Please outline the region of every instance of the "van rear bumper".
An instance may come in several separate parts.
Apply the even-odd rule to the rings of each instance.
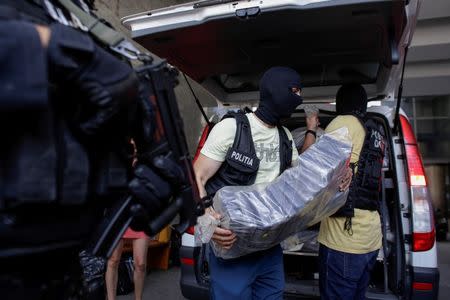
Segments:
[[[419,300],[431,299],[436,300],[438,299],[439,285],[439,280],[440,276],[438,268],[430,268],[416,267],[412,267],[412,276],[411,299],[415,300]]]
[[[190,264],[183,263],[183,259],[192,259],[195,261],[199,258],[194,256],[194,247],[181,246],[180,251],[180,257],[182,261],[181,267],[181,271],[180,284],[182,294],[185,298],[189,299],[202,300],[206,300],[210,299],[209,292],[208,288],[199,284],[196,277],[195,266]]]

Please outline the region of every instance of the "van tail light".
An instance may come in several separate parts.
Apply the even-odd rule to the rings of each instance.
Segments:
[[[429,250],[434,246],[435,240],[435,232],[433,210],[430,195],[428,189],[423,165],[419,150],[411,125],[405,116],[401,115],[400,119],[405,146],[409,183],[411,192],[412,204],[413,232],[412,236],[413,244],[413,251],[425,251]]]
[[[432,291],[433,289],[433,284],[431,283],[417,282],[413,282],[413,284],[412,285],[414,290],[421,291]]]
[[[194,259],[192,258],[181,258],[180,260],[182,264],[192,266],[194,265]]]
[[[194,235],[194,226],[190,226],[186,231],[185,233],[189,234]]]

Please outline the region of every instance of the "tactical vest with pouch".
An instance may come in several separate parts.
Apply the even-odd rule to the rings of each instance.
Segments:
[[[216,173],[206,184],[205,188],[208,195],[213,195],[221,188],[225,186],[244,186],[254,184],[259,167],[260,161],[256,154],[249,121],[246,115],[242,112],[231,112],[224,116],[224,118],[235,118],[237,127],[234,141],[232,146],[228,151],[224,162]],[[279,148],[280,166],[280,174],[286,169],[291,166],[292,160],[292,142],[288,137],[282,126],[278,126],[280,142]]]
[[[6,250],[0,247],[0,258],[6,255],[12,255],[9,248],[21,253],[19,249],[26,249],[30,253],[42,245],[49,249],[59,243],[66,245],[68,240],[77,241],[91,233],[94,225],[99,221],[103,208],[101,201],[112,201],[113,197],[120,197],[127,189],[131,160],[127,155],[132,152],[109,144],[110,138],[106,135],[89,138],[81,134],[73,117],[78,113],[78,103],[82,102],[82,98],[77,95],[71,95],[51,82],[48,97],[44,97],[34,103],[11,103],[7,101],[0,102],[0,131],[2,138],[0,153],[0,223],[0,237]],[[0,4],[0,20],[20,20],[31,21],[43,24],[51,24],[53,20],[44,8],[44,1],[7,0]],[[52,227],[48,224],[59,224]]]
[[[367,117],[362,118],[355,116],[360,122],[366,132],[364,142],[360,154],[358,162],[351,165],[354,175],[349,190],[348,198],[344,206],[340,208],[334,216],[352,218],[354,215],[354,209],[356,208],[364,210],[375,211],[379,209],[379,204],[381,180],[381,175],[385,150],[385,132],[382,124],[373,118]],[[345,226],[351,228],[351,222]]]

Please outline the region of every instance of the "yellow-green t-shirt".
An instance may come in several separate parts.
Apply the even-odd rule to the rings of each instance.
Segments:
[[[318,240],[319,242],[329,248],[344,252],[356,254],[362,254],[371,252],[381,248],[382,235],[381,230],[380,216],[377,211],[372,211],[355,209],[352,221],[352,227],[353,233],[351,236],[344,228],[346,217],[331,217],[327,218],[321,222]],[[348,115],[336,117],[326,128],[326,132],[330,132],[339,128],[344,127],[348,129],[353,145],[350,162],[354,163],[358,162],[360,153],[365,139],[365,130],[357,118],[353,116]]]
[[[255,182],[255,184],[259,183],[270,182],[276,178],[279,174],[280,168],[279,145],[279,135],[277,127],[269,128],[263,125],[256,117],[253,113],[246,114],[249,121],[256,153],[257,157],[260,159],[260,163]],[[233,144],[236,132],[236,120],[233,118],[226,118],[214,126],[207,139],[201,151],[202,154],[214,160],[221,162],[225,161],[227,152]],[[288,129],[283,128],[289,139],[293,141],[293,145],[292,162],[298,159],[298,152],[296,148],[291,134]]]

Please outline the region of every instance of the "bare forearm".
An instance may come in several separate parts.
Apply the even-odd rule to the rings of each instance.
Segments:
[[[208,194],[205,189],[206,184],[211,177],[216,173],[221,166],[222,162],[216,161],[211,159],[207,157],[202,154],[201,153],[194,165],[194,169],[195,175],[200,197],[204,197]]]
[[[206,183],[206,180],[200,176],[196,176],[196,182],[198,187],[199,195],[202,198],[206,196],[207,194],[205,187]]]
[[[50,28],[49,28],[46,26],[39,25],[35,25],[35,27],[39,35],[40,40],[43,47],[47,48],[50,40],[51,34]]]
[[[308,149],[311,145],[315,143],[315,139],[314,135],[310,134],[307,134],[305,137],[304,143],[301,149],[300,153],[302,153]]]

